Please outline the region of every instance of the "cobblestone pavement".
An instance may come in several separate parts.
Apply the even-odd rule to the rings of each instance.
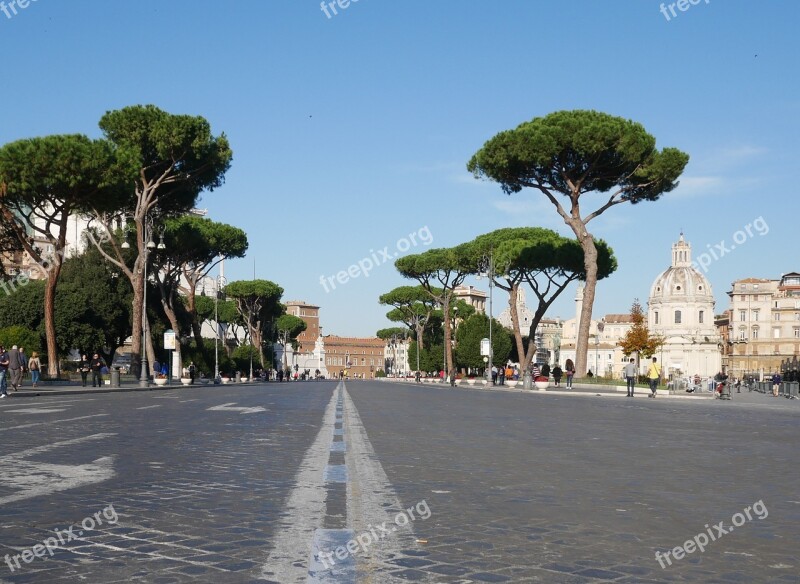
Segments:
[[[8,399],[0,403],[0,582],[221,582],[651,582],[798,582],[800,515],[798,432],[800,409],[792,402],[754,394],[732,402],[552,395],[371,382],[319,382],[236,387],[182,388],[166,391]],[[703,553],[684,542],[703,542],[702,534],[710,534]]]

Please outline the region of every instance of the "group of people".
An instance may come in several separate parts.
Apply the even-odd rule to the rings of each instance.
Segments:
[[[82,383],[83,388],[87,386],[87,380],[89,373],[92,373],[92,387],[103,387],[102,372],[108,368],[105,361],[98,353],[94,353],[92,359],[87,359],[87,355],[82,355],[78,365],[78,369],[81,375]]]
[[[8,386],[11,385],[13,391],[18,391],[22,384],[23,379],[26,372],[30,371],[31,375],[32,387],[37,387],[40,378],[41,366],[41,362],[37,352],[33,352],[30,358],[28,358],[23,347],[14,346],[8,351],[2,346],[0,346],[0,398],[4,398],[8,397]]]

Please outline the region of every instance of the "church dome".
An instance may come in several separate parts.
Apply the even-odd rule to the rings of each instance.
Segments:
[[[692,265],[691,254],[691,245],[684,240],[683,233],[678,240],[672,247],[672,265],[658,276],[652,284],[650,292],[650,303],[665,303],[708,300],[713,302],[713,292],[709,281],[697,268]]]

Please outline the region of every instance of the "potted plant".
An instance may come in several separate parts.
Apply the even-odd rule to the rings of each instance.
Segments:
[[[162,374],[157,374],[154,379],[154,383],[159,386],[163,386],[166,385],[167,381],[168,381],[166,375]]]
[[[542,391],[547,389],[549,385],[549,378],[545,376],[541,375],[534,378],[534,384],[538,390],[542,390]]]

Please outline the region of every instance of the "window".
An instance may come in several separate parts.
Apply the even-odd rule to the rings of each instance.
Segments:
[[[746,311],[744,310],[740,310],[739,312],[740,318],[738,319],[742,322],[745,322],[746,320]]]
[[[793,331],[794,335],[794,338],[800,338],[800,327],[795,327]]]
[[[704,311],[702,310],[700,310],[698,316],[698,320],[699,324],[703,324],[704,322]]]
[[[774,316],[774,320],[776,321],[780,321],[780,313],[775,313]]]
[[[758,327],[753,327],[752,332],[752,336],[750,337],[754,340],[757,340],[758,338],[758,334],[759,330]]]
[[[746,341],[746,331],[744,328],[740,328],[739,335],[739,340],[742,341]]]
[[[758,322],[760,314],[760,310],[753,310],[753,320]]]
[[[659,315],[658,311],[655,311],[654,314],[654,324],[658,325],[659,323]]]
[[[676,310],[675,313],[675,324],[681,324],[681,312],[680,310]]]
[[[776,340],[777,339],[781,337],[781,329],[779,328],[774,328],[773,332],[773,336]]]

